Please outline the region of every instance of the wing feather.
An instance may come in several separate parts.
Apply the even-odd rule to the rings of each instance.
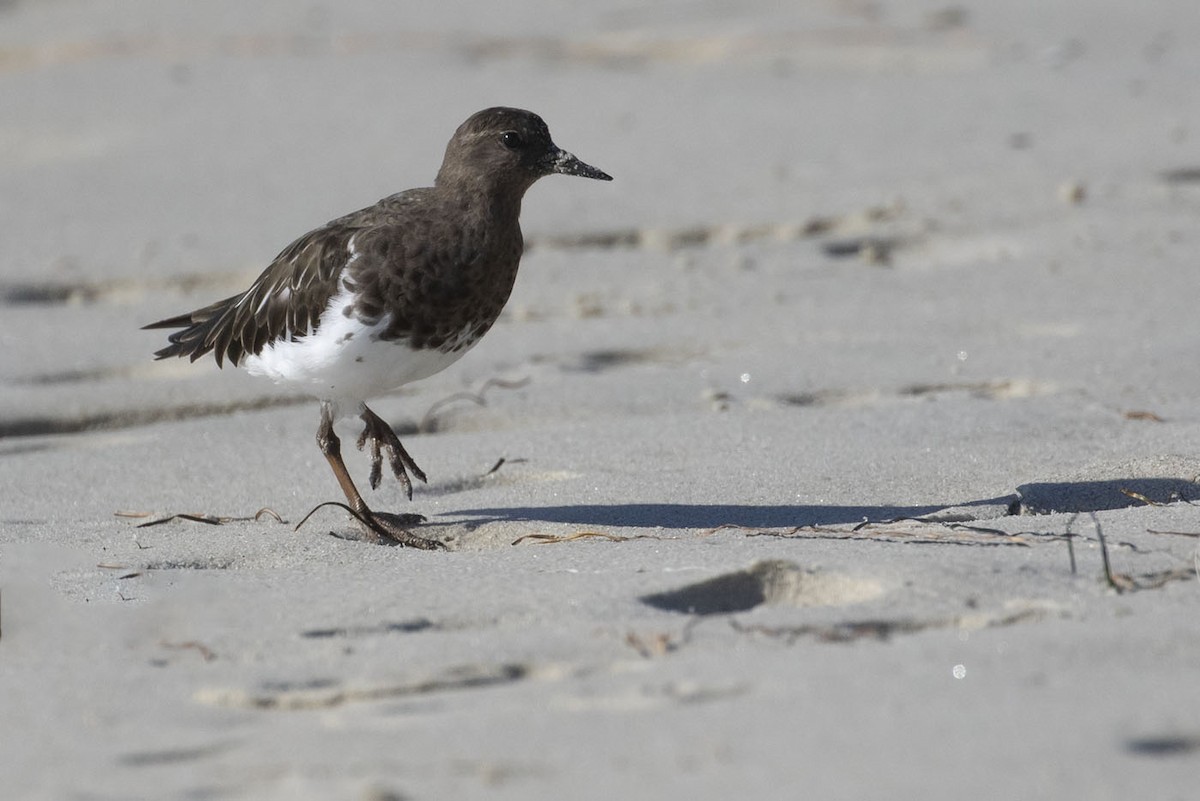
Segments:
[[[350,258],[347,242],[359,227],[350,216],[333,222],[298,239],[283,250],[246,291],[188,313],[149,324],[144,329],[180,329],[169,335],[169,345],[155,353],[155,358],[187,357],[194,361],[212,352],[219,366],[226,360],[235,367],[245,355],[256,355],[270,343],[280,339],[301,337],[315,330],[329,299],[337,290],[339,277]]]

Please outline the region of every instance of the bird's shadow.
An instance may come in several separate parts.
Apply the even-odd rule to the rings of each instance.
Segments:
[[[637,528],[703,529],[729,525],[759,528],[830,525],[881,521],[923,516],[948,508],[943,505],[917,506],[840,506],[648,503],[591,504],[525,507],[460,509],[454,515],[470,518],[470,525],[480,525],[493,522],[535,522]],[[978,505],[1006,502],[1009,498],[992,501],[979,501]]]
[[[836,525],[912,518],[952,511],[955,520],[987,519],[1012,514],[1084,513],[1138,506],[1200,501],[1200,486],[1194,478],[1131,478],[1095,481],[1026,483],[1019,486],[1014,494],[960,503],[921,505],[785,505],[656,503],[590,504],[459,509],[453,514],[473,526],[494,522],[534,522],[638,528],[705,529],[728,525],[761,528]]]

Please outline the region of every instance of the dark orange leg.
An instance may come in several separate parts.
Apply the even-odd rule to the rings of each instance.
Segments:
[[[367,505],[352,480],[341,456],[340,441],[334,430],[332,411],[329,404],[321,403],[321,420],[317,435],[317,443],[329,463],[350,507],[356,514],[364,530],[363,540],[380,544],[396,544],[428,550],[441,549],[445,547],[442,543],[418,536],[402,526],[397,516],[373,512]],[[389,448],[389,456],[393,463],[393,467],[407,463],[417,477],[424,481],[425,477],[416,467],[407,453],[400,448],[401,458]],[[372,477],[379,469],[380,453],[376,445]],[[367,410],[381,424],[395,437],[386,423]],[[411,487],[405,474],[403,483],[408,487],[411,499]],[[379,482],[375,479],[372,486]]]

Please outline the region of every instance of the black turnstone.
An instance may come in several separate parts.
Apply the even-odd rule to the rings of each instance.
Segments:
[[[556,147],[542,118],[525,110],[497,107],[474,113],[454,132],[433,186],[403,191],[307,233],[285,248],[246,291],[189,313],[146,325],[146,329],[177,328],[155,358],[187,357],[194,361],[211,352],[220,367],[225,361],[280,383],[304,388],[320,401],[321,415],[316,439],[368,540],[431,549],[441,544],[410,532],[401,516],[371,511],[356,488],[343,461],[333,423],[345,414],[356,413],[365,425],[356,445],[370,448],[372,489],[379,486],[384,455],[411,501],[410,473],[424,483],[426,479],[391,427],[366,405],[366,399],[434,374],[454,363],[491,328],[511,293],[524,247],[518,216],[523,195],[536,180],[553,172],[609,181],[612,177]]]

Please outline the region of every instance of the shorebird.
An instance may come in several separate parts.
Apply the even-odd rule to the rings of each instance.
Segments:
[[[145,329],[177,329],[155,358],[188,357],[192,362],[212,352],[219,367],[227,363],[310,393],[321,402],[317,440],[367,541],[433,549],[443,545],[410,531],[406,517],[370,510],[344,464],[334,422],[353,413],[364,422],[357,448],[370,448],[370,486],[379,488],[384,457],[411,501],[412,477],[427,480],[390,426],[366,405],[368,399],[439,372],[461,358],[494,324],[511,292],[524,246],[518,216],[524,194],[537,179],[555,173],[609,181],[612,177],[554,145],[544,120],[530,111],[496,106],[473,114],[454,132],[433,186],[406,190],[332,221],[298,238],[280,253],[246,291],[191,312],[152,323]]]

